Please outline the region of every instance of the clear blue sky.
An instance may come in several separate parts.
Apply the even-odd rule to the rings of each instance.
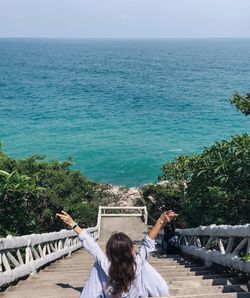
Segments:
[[[250,37],[250,0],[0,0],[0,37]]]

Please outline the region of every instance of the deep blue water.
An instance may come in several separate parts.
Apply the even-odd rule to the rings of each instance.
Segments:
[[[204,146],[209,146],[216,140],[220,140],[245,131],[250,132],[250,119],[246,118],[230,106],[228,100],[236,90],[245,93],[250,90],[250,39],[246,39],[154,40],[100,40],[0,39],[0,139],[4,145],[4,151],[14,157],[22,158],[34,154],[46,154],[49,159],[65,160],[70,156],[74,158],[75,166],[91,179],[123,185],[137,185],[156,180],[162,164],[180,154],[188,154],[201,152]]]

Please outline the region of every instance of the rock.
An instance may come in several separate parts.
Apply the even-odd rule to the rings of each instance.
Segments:
[[[101,203],[106,205],[107,206],[115,206],[126,207],[142,205],[143,199],[143,197],[141,189],[137,187],[133,187],[129,188],[127,187],[117,186],[107,185],[105,190],[101,189],[104,193],[104,198],[103,198]]]

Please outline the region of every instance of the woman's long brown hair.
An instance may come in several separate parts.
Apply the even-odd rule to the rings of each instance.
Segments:
[[[112,287],[113,290],[112,295],[115,298],[117,298],[121,296],[123,292],[127,292],[129,288],[135,279],[135,270],[136,266],[133,254],[132,253],[133,249],[133,245],[132,241],[126,234],[122,233],[116,233],[111,236],[107,243],[106,248],[106,253],[108,258],[110,262],[109,275],[109,283]]]

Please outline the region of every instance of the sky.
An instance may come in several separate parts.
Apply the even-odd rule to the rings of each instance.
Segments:
[[[70,38],[139,38],[180,38],[219,37],[250,37],[250,0],[0,0],[0,37],[47,37]]]

